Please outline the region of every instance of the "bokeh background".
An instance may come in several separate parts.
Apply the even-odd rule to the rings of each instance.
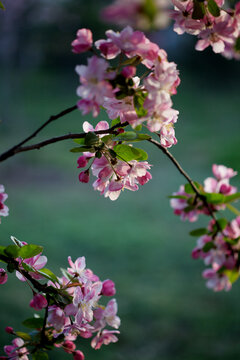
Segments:
[[[178,189],[185,181],[169,161],[156,149],[149,147],[153,179],[136,193],[125,191],[116,203],[105,199],[92,190],[91,184],[84,185],[78,182],[77,155],[68,152],[73,143],[66,142],[53,145],[38,151],[18,155],[1,164],[0,172],[1,176],[0,183],[5,185],[9,198],[6,202],[10,209],[10,217],[2,219],[0,231],[1,245],[9,245],[10,234],[28,242],[43,245],[48,259],[48,267],[60,274],[59,267],[67,267],[67,257],[87,256],[87,266],[103,279],[110,278],[116,282],[119,313],[122,320],[120,341],[96,351],[91,349],[88,340],[82,340],[77,347],[85,353],[87,360],[134,360],[138,359],[163,360],[234,360],[240,357],[240,322],[239,305],[240,287],[238,282],[229,293],[214,293],[206,288],[201,273],[204,267],[202,263],[191,259],[191,252],[196,240],[188,235],[189,231],[207,223],[208,219],[202,217],[197,225],[182,222],[172,214],[167,196]],[[101,38],[108,26],[99,21],[99,10],[110,1],[78,0],[5,0],[6,10],[0,14],[0,153],[27,136],[50,116],[76,103],[76,90],[78,78],[74,70],[76,64],[86,61],[86,57],[72,54],[70,45],[78,28],[85,27],[93,29],[95,40]],[[201,53],[194,50],[195,40],[190,35],[177,36],[170,25],[169,29],[151,33],[152,38],[168,51],[169,59],[178,63],[182,82],[174,101],[174,107],[181,112],[176,127],[178,143],[171,151],[195,180],[201,181],[211,174],[211,163],[223,164],[240,171],[239,155],[239,90],[240,62],[229,61],[207,50]],[[28,305],[32,292],[12,275],[7,284],[1,287],[0,306],[0,347],[12,340],[3,330],[8,324],[18,330],[24,330],[21,321],[33,314]],[[80,112],[74,112],[52,124],[39,135],[36,141],[70,132],[81,131],[83,120],[93,121],[90,116],[83,118]],[[57,351],[50,355],[50,359],[68,359],[70,355]],[[232,183],[239,186],[239,175]],[[103,113],[101,120],[107,119]]]

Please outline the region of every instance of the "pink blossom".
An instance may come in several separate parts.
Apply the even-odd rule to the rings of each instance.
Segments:
[[[5,200],[9,197],[8,196],[4,191],[5,190],[3,185],[0,185],[0,216],[4,216],[4,217],[8,216],[9,212],[9,211],[8,207],[4,204]],[[0,219],[0,224],[1,222],[1,217]]]
[[[191,222],[195,222],[198,218],[198,214],[200,213],[197,209],[193,209],[189,211],[183,211],[186,210],[184,209],[189,207],[189,205],[187,201],[191,196],[191,195],[186,193],[183,185],[181,185],[178,191],[173,193],[174,196],[180,196],[183,198],[173,198],[169,201],[171,206],[174,210],[174,214],[177,215],[181,216],[181,219],[184,220],[188,219]]]
[[[92,32],[88,29],[83,28],[77,31],[77,39],[75,39],[72,43],[72,47],[73,47],[72,51],[75,53],[81,53],[86,51],[90,49],[92,46],[93,39],[92,38]]]
[[[14,333],[14,329],[12,327],[8,326],[5,328],[5,331],[9,334],[13,334]]]
[[[64,351],[70,354],[74,352],[76,348],[76,346],[72,341],[66,340],[68,341],[64,341],[64,343],[62,345]]]
[[[77,90],[77,95],[81,97],[85,101],[78,103],[83,110],[85,115],[88,112],[93,111],[93,116],[98,115],[99,111],[99,106],[103,104],[105,97],[113,97],[112,87],[107,80],[114,75],[107,72],[108,64],[104,59],[101,59],[95,56],[88,59],[88,66],[80,65],[76,67],[76,71],[80,76],[80,80],[81,84]]]
[[[203,277],[207,279],[208,279],[206,286],[211,289],[212,289],[217,292],[223,290],[228,291],[231,289],[232,285],[226,275],[220,274],[216,272],[212,269],[206,269],[203,273]]]
[[[27,355],[29,353],[26,347],[24,347],[24,341],[20,338],[15,338],[12,342],[13,345],[10,345],[4,346],[4,350],[5,352],[11,360],[27,360],[29,359]]]
[[[85,357],[82,351],[78,350],[76,351],[74,351],[73,355],[73,359],[76,360],[84,360],[85,358]]]
[[[115,285],[113,281],[108,279],[106,280],[104,280],[102,284],[102,295],[107,296],[114,296],[116,292]]]
[[[48,304],[48,303],[45,297],[41,294],[36,294],[30,302],[30,307],[34,308],[36,310],[41,310],[49,305]]]
[[[29,273],[34,279],[38,280],[44,278],[39,274],[37,272],[38,270],[43,269],[47,262],[47,257],[45,256],[41,256],[41,253],[31,258],[23,260],[23,262],[31,266],[36,272],[31,272]],[[16,275],[18,279],[22,281],[26,281],[25,277],[20,273],[21,272],[16,271]]]
[[[227,168],[227,167],[223,165],[219,165],[213,164],[212,167],[212,171],[214,175],[217,179],[218,180],[228,179],[237,175],[237,172],[235,171],[231,168]]]
[[[84,155],[83,155],[79,157],[77,161],[78,165],[78,168],[82,168],[86,166],[88,164],[88,160],[86,156]]]
[[[125,66],[122,70],[121,74],[125,77],[127,78],[131,78],[135,76],[136,74],[136,67],[132,66]]]
[[[8,276],[6,272],[3,268],[0,268],[0,284],[5,284],[7,282],[8,278]]]
[[[100,349],[100,348],[103,344],[106,345],[107,345],[112,342],[114,343],[118,341],[118,338],[113,334],[119,334],[119,331],[115,330],[116,331],[103,330],[103,331],[98,333],[97,336],[92,339],[91,345],[95,350]]]
[[[60,333],[63,329],[66,321],[65,314],[63,310],[55,305],[53,305],[49,307],[49,312],[47,322],[54,327],[56,331]]]
[[[105,39],[107,40],[99,40],[95,42],[95,46],[99,49],[103,57],[104,57],[109,60],[112,59],[113,59],[122,51],[109,39]]]
[[[79,175],[79,181],[83,183],[88,183],[90,178],[89,175],[89,170],[88,170],[81,172]]]

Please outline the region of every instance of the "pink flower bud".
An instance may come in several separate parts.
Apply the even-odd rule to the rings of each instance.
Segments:
[[[48,303],[46,299],[43,295],[39,294],[35,295],[31,301],[30,300],[29,306],[35,309],[36,310],[41,310],[43,308],[47,307]]]
[[[115,285],[113,281],[108,279],[104,281],[103,280],[102,287],[102,295],[107,296],[114,296],[116,292]]]
[[[83,155],[79,157],[77,161],[78,165],[78,168],[82,168],[86,166],[88,162],[85,156]]]
[[[136,72],[136,67],[132,66],[127,66],[125,67],[124,67],[121,73],[125,78],[131,78],[135,76]]]
[[[79,350],[78,350],[74,352],[73,355],[73,359],[76,360],[84,360],[85,358],[84,353]]]
[[[0,268],[0,284],[5,284],[7,282],[8,276],[6,272],[3,268]]]
[[[84,183],[88,183],[89,181],[89,171],[87,170],[88,171],[84,171],[79,174],[79,181]]]
[[[83,28],[83,29],[78,30],[77,35],[77,39],[74,40],[71,45],[72,45],[73,49],[71,50],[75,53],[81,53],[86,51],[90,49],[92,46],[93,39],[92,38],[92,32],[88,29]]]
[[[10,334],[13,334],[14,331],[12,327],[8,326],[5,328],[5,331]]]
[[[64,342],[63,345],[63,350],[68,353],[73,353],[76,348],[76,345],[71,341],[68,340]]]
[[[126,131],[122,128],[118,128],[116,131],[120,134],[125,132]]]

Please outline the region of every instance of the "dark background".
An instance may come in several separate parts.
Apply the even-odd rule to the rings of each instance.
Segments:
[[[73,142],[66,142],[52,145],[39,151],[16,155],[0,165],[1,184],[5,185],[9,198],[6,202],[10,209],[10,216],[2,219],[0,231],[1,245],[8,245],[12,234],[21,240],[45,246],[44,253],[49,258],[48,267],[60,274],[59,267],[67,267],[67,256],[86,256],[88,266],[102,279],[111,278],[116,282],[119,314],[122,320],[120,341],[98,351],[90,349],[89,341],[82,339],[77,347],[85,352],[86,359],[111,360],[161,359],[166,360],[234,360],[239,357],[240,347],[239,284],[235,284],[231,292],[214,293],[206,288],[201,275],[204,265],[191,259],[191,252],[196,240],[188,235],[189,231],[207,224],[208,219],[203,216],[197,224],[182,223],[171,211],[167,197],[185,181],[169,161],[156,149],[148,147],[153,179],[136,193],[124,191],[117,202],[112,202],[93,191],[91,184],[84,185],[78,182],[77,156],[69,152]],[[99,10],[108,1],[78,0],[5,0],[6,11],[0,13],[0,152],[4,151],[28,135],[51,115],[75,104],[78,78],[74,70],[76,64],[86,63],[86,56],[72,54],[70,45],[78,28],[85,27],[93,29],[95,41],[102,37],[108,27],[99,21]],[[172,26],[168,29],[153,33],[151,37],[169,52],[169,60],[177,62],[180,70],[181,83],[177,95],[173,97],[174,107],[181,112],[175,130],[179,142],[171,151],[195,180],[202,181],[211,174],[212,163],[223,164],[239,171],[239,89],[240,69],[239,62],[226,60],[209,49],[203,52],[195,52],[194,45],[197,40],[189,35],[179,36],[173,32]],[[12,326],[17,330],[24,330],[21,321],[32,316],[32,310],[28,306],[32,294],[30,289],[11,275],[7,284],[1,287],[1,326],[0,345],[9,344],[13,339],[3,331],[6,325]],[[105,114],[94,120],[89,116],[83,118],[80,112],[74,112],[52,124],[38,136],[37,141],[53,136],[82,130],[82,122],[86,120],[94,122],[107,119]],[[70,355],[59,352],[50,355],[50,359],[68,359]],[[233,180],[234,186],[239,184],[239,176]]]

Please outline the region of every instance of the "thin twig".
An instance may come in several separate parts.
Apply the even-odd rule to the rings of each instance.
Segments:
[[[157,141],[151,138],[152,139],[148,139],[149,142],[153,144],[161,150],[171,161],[177,168],[179,172],[183,175],[191,186],[196,195],[202,200],[204,205],[208,211],[210,215],[214,220],[219,231],[221,232],[221,229],[219,225],[216,217],[209,204],[206,199],[205,195],[201,194],[200,192],[194,183],[194,182],[190,177],[171,153]]]
[[[39,143],[27,146],[21,147],[23,146],[17,146],[17,145],[4,154],[0,155],[0,162],[5,160],[10,157],[16,155],[17,153],[39,149],[48,145],[58,142],[70,139],[76,139],[85,138],[87,134],[88,133],[76,133],[72,134],[68,134],[57,137],[54,137],[46,140]],[[129,122],[120,123],[120,122],[115,125],[109,129],[105,130],[100,130],[93,132],[97,135],[111,134],[115,133],[115,130],[120,127],[122,128],[127,126]]]
[[[33,138],[42,130],[48,125],[52,122],[68,114],[77,109],[77,105],[75,105],[73,106],[68,108],[62,111],[56,115],[52,115],[51,117],[30,135],[19,143],[0,155],[0,161],[3,161],[12,156],[16,154],[18,149],[22,147],[22,146]]]

